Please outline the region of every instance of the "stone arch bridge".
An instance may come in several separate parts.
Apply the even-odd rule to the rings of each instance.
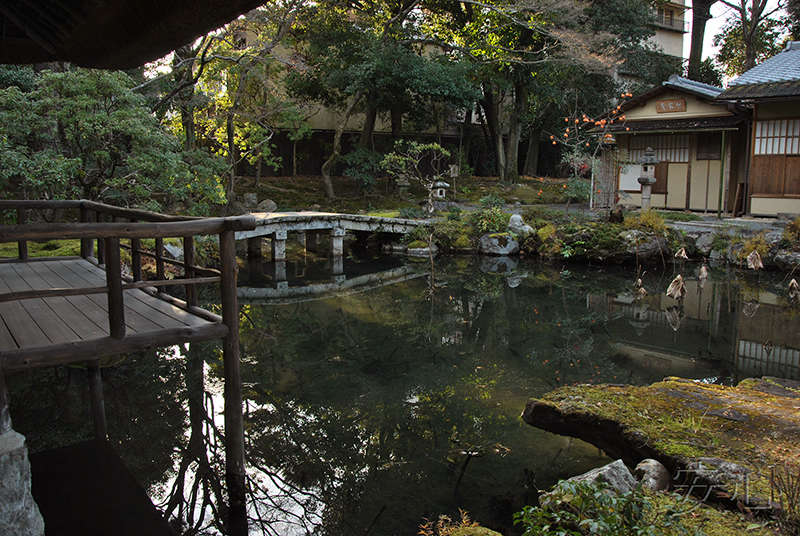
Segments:
[[[257,257],[261,255],[262,238],[269,238],[271,242],[272,261],[285,261],[285,244],[289,233],[298,233],[300,242],[304,244],[308,251],[317,252],[317,236],[324,233],[330,237],[330,257],[339,258],[343,255],[343,239],[348,232],[365,233],[381,233],[404,234],[410,232],[423,223],[418,220],[318,212],[270,212],[250,214],[256,219],[256,229],[236,232],[236,240],[246,239],[248,243],[248,257]]]

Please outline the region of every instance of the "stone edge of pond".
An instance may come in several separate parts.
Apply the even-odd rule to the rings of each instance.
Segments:
[[[581,439],[601,449],[613,459],[621,459],[631,468],[647,457],[658,460],[672,473],[674,489],[680,492],[690,490],[705,501],[731,509],[767,509],[775,498],[773,485],[774,471],[781,471],[788,463],[796,465],[800,457],[800,382],[767,377],[743,380],[736,388],[671,377],[648,386],[638,387],[614,384],[565,386],[528,402],[522,416],[525,423],[549,432]]]

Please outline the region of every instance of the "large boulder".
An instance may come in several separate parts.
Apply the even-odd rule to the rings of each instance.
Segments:
[[[633,490],[637,483],[630,471],[621,459],[620,459],[599,468],[594,469],[583,474],[567,479],[571,482],[604,482],[613,490],[619,494],[624,494]]]
[[[624,231],[619,235],[623,242],[625,249],[628,254],[635,255],[639,261],[647,260],[668,255],[667,245],[668,245],[667,239],[658,237],[635,229]]]
[[[668,489],[672,480],[672,476],[663,464],[653,459],[645,459],[635,467],[634,474],[644,488],[650,489],[652,491],[660,491]]]
[[[534,229],[529,225],[525,223],[523,219],[520,215],[515,214],[511,216],[508,224],[507,229],[511,232],[521,237],[527,236],[534,232]]]
[[[503,256],[512,255],[520,251],[519,243],[509,233],[483,234],[478,243],[478,252],[483,254]]]
[[[277,210],[277,205],[274,201],[270,199],[266,199],[259,203],[256,207],[254,212],[273,212]]]

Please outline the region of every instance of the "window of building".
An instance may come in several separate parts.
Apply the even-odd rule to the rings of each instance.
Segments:
[[[719,132],[702,132],[697,134],[697,160],[721,160],[721,148],[722,134]]]
[[[674,163],[689,163],[689,134],[665,134],[663,135],[649,135],[635,136],[631,138],[629,149],[629,161],[636,163],[643,156],[647,147],[651,147],[654,151],[656,157],[662,161],[668,161]]]
[[[777,119],[775,120],[765,120],[756,122],[755,131],[755,144],[754,155],[771,155],[800,154],[800,119]]]
[[[671,9],[658,8],[657,21],[662,24],[670,27],[674,26],[674,18],[675,12]]]

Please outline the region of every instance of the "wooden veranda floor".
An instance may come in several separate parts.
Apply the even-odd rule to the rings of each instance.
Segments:
[[[110,338],[109,328],[108,301],[105,293],[83,295],[30,298],[0,302],[0,352],[4,357],[32,355],[45,348],[66,345],[73,347],[86,343],[95,346],[104,339],[112,346],[119,342]],[[81,290],[106,286],[106,274],[101,268],[84,259],[29,261],[0,262],[0,294],[72,288]],[[149,334],[170,330],[176,334],[174,343],[182,342],[183,335],[195,334],[220,325],[179,308],[140,289],[130,289],[124,291],[124,311],[127,339],[145,344]],[[214,338],[219,336],[219,329],[213,329],[205,335],[196,338]],[[102,354],[111,355],[108,348]]]

